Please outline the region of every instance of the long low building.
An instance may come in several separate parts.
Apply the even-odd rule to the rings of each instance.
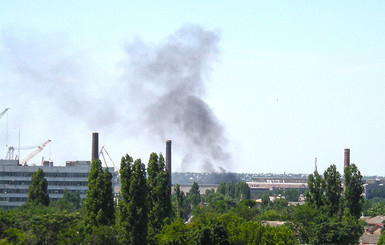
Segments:
[[[64,190],[75,191],[79,192],[81,198],[84,199],[88,188],[88,176],[90,172],[90,161],[70,161],[66,162],[66,166],[53,166],[53,162],[46,162],[41,166],[20,166],[18,160],[0,160],[0,208],[7,209],[12,209],[20,206],[27,201],[28,192],[28,188],[30,184],[32,174],[41,168],[48,183],[48,191],[50,200],[54,201],[62,198]],[[115,173],[113,168],[107,168],[111,173]]]
[[[283,190],[288,189],[306,189],[307,187],[307,178],[286,178],[266,177],[254,177],[252,182],[246,182],[252,191],[255,190],[275,190],[279,189]]]

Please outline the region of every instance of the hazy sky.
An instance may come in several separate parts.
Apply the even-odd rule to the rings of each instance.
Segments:
[[[344,148],[351,148],[351,161],[356,164],[364,175],[385,175],[385,3],[380,1],[135,1],[9,1],[1,1],[0,16],[0,112],[8,107],[12,108],[0,121],[0,158],[6,157],[7,145],[18,146],[20,130],[20,146],[39,145],[49,138],[53,142],[31,162],[38,163],[42,156],[52,159],[56,165],[64,165],[66,160],[90,160],[92,132],[100,132],[100,146],[104,145],[117,164],[126,153],[147,163],[150,152],[165,152],[165,139],[173,140],[173,171],[226,171],[264,173],[311,173],[314,169],[314,158],[318,158],[318,170],[323,172],[330,164],[335,164],[342,173]],[[32,150],[21,151],[22,158]]]

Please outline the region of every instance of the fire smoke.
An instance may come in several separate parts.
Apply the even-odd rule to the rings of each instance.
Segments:
[[[152,133],[158,135],[163,140],[171,137],[179,144],[183,144],[187,149],[183,161],[185,167],[192,163],[201,162],[205,171],[217,171],[219,167],[224,167],[230,160],[230,155],[224,147],[227,140],[224,134],[224,129],[208,104],[202,99],[205,94],[206,83],[208,82],[212,64],[217,58],[219,37],[218,32],[205,30],[198,26],[188,25],[173,33],[165,42],[158,45],[148,45],[138,40],[128,45],[127,51],[128,57],[127,68],[128,72],[127,77],[130,81],[130,88],[136,99],[141,98],[143,117],[143,123]]]

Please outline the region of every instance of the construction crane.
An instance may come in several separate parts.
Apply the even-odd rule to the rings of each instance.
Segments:
[[[10,108],[6,108],[0,115],[0,117],[1,119],[4,115]]]
[[[38,148],[40,146],[25,146],[19,147],[9,146],[8,149],[6,156],[6,158],[4,159],[11,160],[18,160],[18,156],[16,155],[14,155],[15,150],[26,150]]]
[[[25,157],[20,163],[20,165],[26,166],[27,162],[30,160],[43,150],[45,146],[46,147],[51,141],[52,140],[47,140],[47,141],[42,144],[43,145],[37,146],[37,149],[32,152]]]
[[[5,159],[10,160],[14,160],[14,153],[15,147],[12,146],[8,147],[8,149],[7,154]]]
[[[108,168],[107,162],[106,160],[103,152],[105,152],[109,158],[113,165],[115,171],[118,171],[116,167],[114,162],[107,151],[104,145],[103,145],[100,150],[99,155],[99,159],[101,155],[103,160],[103,161],[106,168]]]

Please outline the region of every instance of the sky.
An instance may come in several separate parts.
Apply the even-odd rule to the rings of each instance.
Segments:
[[[69,160],[90,160],[92,132],[98,132],[100,145],[104,145],[117,167],[122,156],[127,154],[146,163],[151,152],[165,153],[165,140],[171,139],[173,148],[173,171],[272,173],[312,173],[317,158],[318,171],[322,172],[333,163],[343,173],[344,148],[350,148],[351,162],[356,164],[363,175],[385,176],[385,5],[382,1],[70,1],[1,1],[0,16],[0,112],[7,108],[11,108],[0,120],[0,159],[5,157],[9,146],[37,146],[50,139],[51,143],[28,164],[39,163],[42,157],[62,166]],[[21,159],[34,150],[20,150]]]

